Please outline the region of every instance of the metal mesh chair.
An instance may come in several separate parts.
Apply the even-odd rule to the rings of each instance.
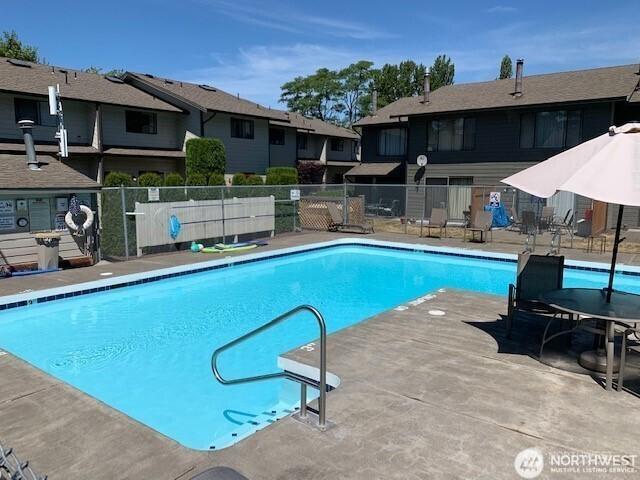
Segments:
[[[541,294],[562,288],[564,268],[564,256],[546,256],[527,253],[519,253],[517,270],[516,285],[509,284],[508,311],[506,323],[507,338],[511,338],[511,333],[513,321],[516,311],[526,311],[536,313],[555,313],[549,307],[538,300]]]

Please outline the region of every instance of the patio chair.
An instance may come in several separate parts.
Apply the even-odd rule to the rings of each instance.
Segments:
[[[327,202],[326,205],[331,218],[328,228],[329,231],[336,231],[358,233],[374,233],[373,224],[365,220],[362,224],[350,223],[344,223],[342,214],[335,203],[331,202]]]
[[[537,233],[538,229],[536,223],[535,212],[530,210],[526,210],[522,212],[522,219],[520,233],[526,234]]]
[[[550,229],[553,224],[554,214],[555,209],[551,206],[545,206],[542,210],[539,220],[539,225],[540,231],[545,231]]]
[[[471,232],[471,241],[485,242],[488,234],[492,236],[491,228],[493,221],[493,213],[490,211],[481,211],[477,212],[470,226],[464,228],[464,236],[463,240],[467,242],[467,232]],[[476,233],[480,234],[479,240],[476,239]]]
[[[508,228],[510,230],[514,230],[521,231],[522,227],[522,222],[518,215],[517,211],[514,207],[510,207],[509,211],[510,215],[510,219],[511,223]]]
[[[624,388],[624,379],[626,364],[627,350],[632,349],[638,351],[640,348],[640,325],[633,326],[622,323],[616,323],[614,329],[618,333],[622,334],[622,341],[620,357],[620,364],[618,373],[617,390],[620,391]],[[632,334],[635,338],[634,344],[629,344],[629,338]]]
[[[516,285],[509,284],[508,309],[506,323],[507,338],[511,338],[511,333],[514,315],[518,311],[524,311],[536,313],[555,313],[549,307],[538,300],[541,294],[562,288],[564,268],[564,256],[550,256],[536,255],[526,252],[518,255]],[[545,342],[546,329],[543,338],[543,346]]]
[[[432,208],[430,217],[428,225],[426,225],[427,232],[426,237],[431,237],[431,229],[439,229],[439,238],[443,238],[443,230],[446,237],[447,213],[446,209],[438,208]]]

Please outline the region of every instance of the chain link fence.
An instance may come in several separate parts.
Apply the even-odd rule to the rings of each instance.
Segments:
[[[563,248],[585,248],[589,237],[606,235],[613,224],[617,210],[615,206],[593,203],[590,199],[561,191],[549,199],[543,199],[504,185],[441,185],[321,184],[316,185],[256,186],[168,187],[148,188],[136,187],[106,188],[102,190],[100,205],[101,217],[100,251],[103,259],[125,259],[142,254],[187,249],[192,241],[207,245],[251,240],[307,230],[328,230],[340,220],[345,224],[372,223],[375,231],[425,237],[435,212],[446,217],[446,237],[462,239],[465,227],[473,226],[477,212],[489,211],[493,213],[493,242],[524,245],[533,234],[539,245],[549,245],[555,241]],[[623,251],[640,251],[640,209],[625,209],[625,222],[628,241],[623,244]],[[175,238],[169,236],[167,221],[173,215],[189,232]],[[155,242],[143,243],[139,230],[144,223],[146,230],[151,224]],[[340,212],[341,219],[333,218],[327,204],[333,204]]]

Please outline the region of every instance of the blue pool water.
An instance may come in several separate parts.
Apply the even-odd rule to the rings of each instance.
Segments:
[[[331,333],[422,295],[443,288],[456,288],[503,295],[514,278],[516,264],[360,246],[338,246],[329,248],[108,291],[12,309],[0,314],[0,347],[191,448],[199,449],[222,448],[289,413],[297,404],[299,392],[297,384],[282,380],[227,387],[216,382],[209,368],[212,350],[300,304],[314,304],[324,315]],[[229,377],[275,371],[277,355],[317,338],[317,327],[312,316],[304,314],[219,357],[222,372]],[[567,269],[564,285],[598,287],[606,285],[606,274]],[[640,292],[639,277],[617,276],[617,289]]]

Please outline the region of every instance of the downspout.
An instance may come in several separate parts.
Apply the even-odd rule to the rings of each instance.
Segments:
[[[34,123],[32,120],[20,120],[18,123],[20,129],[22,130],[26,153],[27,159],[27,164],[30,170],[35,171],[40,170],[37,158],[33,139],[32,130]]]

